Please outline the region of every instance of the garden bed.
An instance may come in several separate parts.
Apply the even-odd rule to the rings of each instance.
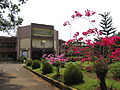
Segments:
[[[56,72],[51,73],[49,74],[45,74],[47,75],[42,74],[42,72],[39,67],[39,69],[34,69],[33,71],[31,67],[29,67],[23,66],[28,69],[37,75],[46,80],[54,85],[58,87],[62,90],[89,90],[87,89],[91,90],[95,90],[96,89],[97,90],[98,86],[99,88],[99,83],[95,74],[96,73],[83,71],[84,79],[84,83],[75,85],[70,85],[70,86],[63,84],[63,78],[57,78],[53,77],[56,75]],[[120,82],[116,81],[113,79],[112,79],[110,74],[108,72],[107,76],[106,81],[108,87],[116,88],[113,90],[119,90],[120,88],[120,84],[119,86]],[[60,68],[61,75],[65,74],[64,73],[64,70],[67,68]]]

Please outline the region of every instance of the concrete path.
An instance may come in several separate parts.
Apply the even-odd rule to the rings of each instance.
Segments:
[[[46,81],[35,75],[31,72],[24,68],[23,68],[22,64],[14,64],[16,63],[12,64],[9,63],[5,64],[7,63],[4,63],[0,64],[0,90],[61,90],[57,88]]]

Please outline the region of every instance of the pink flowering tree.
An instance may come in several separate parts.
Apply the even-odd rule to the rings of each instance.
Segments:
[[[89,17],[95,14],[95,12],[88,10],[87,11],[86,9],[85,14],[80,14],[79,12],[75,11],[76,15],[72,15],[73,20],[75,18],[84,18],[90,22],[93,26],[94,28],[92,29],[86,30],[88,31],[81,33],[85,36],[83,37],[81,37],[77,39],[76,38],[68,41],[66,45],[69,47],[70,45],[75,48],[70,48],[70,50],[66,50],[68,51],[66,52],[73,51],[73,53],[77,52],[78,53],[82,56],[83,56],[83,59],[80,60],[81,63],[84,62],[88,61],[93,63],[93,67],[92,67],[94,70],[100,82],[100,89],[103,90],[107,90],[106,82],[105,81],[106,75],[108,71],[110,63],[111,63],[115,62],[120,61],[120,48],[115,48],[118,44],[115,42],[120,41],[120,37],[116,36],[110,37],[100,37],[102,33],[101,31],[96,28],[94,27],[93,23],[94,22],[96,21],[94,20],[91,21],[87,19],[83,16],[85,16]],[[85,37],[92,36],[90,35],[95,35],[97,36],[95,40],[86,39]],[[75,44],[76,45],[72,44],[72,46],[71,43],[72,43],[74,42],[78,43],[79,42],[84,42],[84,44],[79,45],[79,46]],[[64,23],[64,26],[68,24]],[[78,38],[78,35],[75,35],[75,37],[77,36]],[[70,26],[70,23],[69,24]]]
[[[43,56],[47,61],[48,59],[48,62],[54,66],[56,66],[57,71],[56,69],[57,72],[57,76],[60,76],[60,67],[64,66],[66,61],[67,61],[67,58],[65,58],[65,54],[57,55],[58,54],[53,55],[55,54],[48,54],[50,55],[44,54]]]

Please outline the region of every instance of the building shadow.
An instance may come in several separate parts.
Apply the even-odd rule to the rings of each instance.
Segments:
[[[1,73],[0,71],[0,90],[19,90],[25,87],[22,85],[13,84],[9,83],[10,81],[10,79],[16,78],[18,78],[14,76],[10,76],[5,73]]]

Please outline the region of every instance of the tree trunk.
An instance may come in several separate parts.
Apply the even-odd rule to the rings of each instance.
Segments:
[[[57,76],[61,76],[60,75],[59,65],[57,68]]]
[[[105,80],[105,78],[103,77],[98,79],[100,79],[100,86],[101,90],[107,90],[107,88]]]
[[[106,68],[102,68],[102,70],[99,66],[99,69],[98,67],[96,71],[95,71],[98,78],[99,78],[100,82],[100,86],[101,90],[107,90],[107,88],[105,80],[108,69]]]

